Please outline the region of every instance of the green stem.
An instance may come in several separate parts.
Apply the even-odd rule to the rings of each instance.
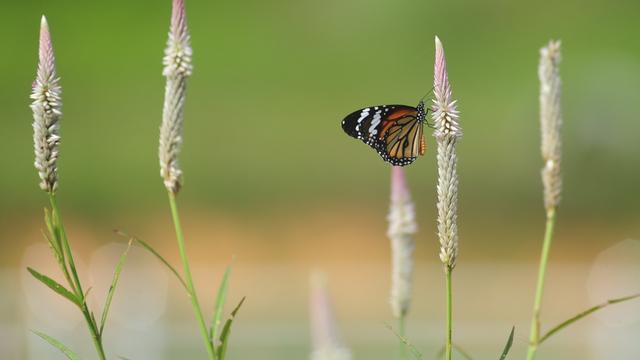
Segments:
[[[86,321],[91,334],[92,339],[100,360],[106,360],[105,352],[103,348],[102,339],[96,324],[87,306],[85,297],[76,267],[69,242],[62,221],[61,214],[58,208],[56,199],[54,194],[50,194],[49,198],[56,226],[59,230],[65,259],[68,264],[68,269],[66,263],[62,263],[61,267],[67,281],[77,297],[82,300],[82,308],[81,310]]]
[[[405,325],[405,323],[406,315],[402,313],[398,319],[398,333],[401,337],[400,342],[400,359],[404,360],[408,358],[407,357],[406,345],[403,340],[404,339],[406,338]]]
[[[527,355],[527,360],[533,360],[536,354],[537,348],[540,342],[540,312],[543,294],[546,271],[550,249],[553,237],[554,226],[556,217],[555,207],[547,211],[546,230],[540,260],[537,283],[532,316],[529,341],[529,345]]]
[[[88,325],[89,329],[91,333],[92,339],[100,360],[106,360],[106,356],[103,347],[102,341],[102,337],[92,316],[87,306],[86,301],[83,300],[82,311],[84,317]]]
[[[199,324],[200,331],[210,360],[215,360],[215,354],[212,342],[209,340],[207,328],[205,323],[201,308],[199,304],[196,291],[194,286],[186,252],[185,245],[184,236],[180,222],[175,195],[172,191],[168,191],[172,216],[174,224],[181,259],[184,269],[184,275],[188,289],[189,295],[194,312]]]
[[[452,358],[453,343],[452,340],[452,269],[447,265],[445,269],[446,281],[446,297],[447,295],[446,308],[447,316],[446,320],[447,332],[446,334],[447,338],[445,346],[445,360],[451,360]]]

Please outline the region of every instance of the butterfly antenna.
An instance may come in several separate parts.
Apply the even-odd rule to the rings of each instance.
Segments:
[[[428,96],[433,93],[434,89],[434,87],[432,87],[429,92],[428,92],[419,100],[422,101]]]
[[[429,106],[426,106],[425,109],[425,124],[426,124],[428,128],[435,129],[435,124],[430,123],[428,120],[429,111],[432,111],[433,113],[433,109]],[[434,87],[432,87],[430,91],[423,96],[420,101],[424,101],[425,98],[429,95],[433,93],[434,89]]]

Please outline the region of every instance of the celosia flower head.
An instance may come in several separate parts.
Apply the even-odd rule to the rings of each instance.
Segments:
[[[448,77],[444,51],[441,41],[436,36],[435,41],[434,85],[433,117],[435,128],[434,135],[436,139],[437,149],[438,183],[437,187],[438,233],[440,244],[440,259],[449,271],[455,267],[458,251],[457,205],[458,199],[458,186],[456,146],[458,139],[463,135],[458,121],[459,115],[456,105],[456,101],[452,99],[452,92]]]
[[[320,273],[314,273],[311,277],[310,312],[311,322],[312,347],[313,347],[310,357],[311,360],[351,360],[350,352],[342,343],[336,322],[327,286],[326,274]]]
[[[39,58],[36,79],[33,84],[31,97],[32,101],[31,107],[33,114],[33,133],[35,157],[35,165],[40,178],[40,187],[45,191],[53,194],[58,187],[58,174],[57,163],[59,152],[60,136],[59,131],[61,114],[61,89],[55,67],[55,60],[49,27],[44,15],[41,20],[39,43]]]
[[[539,76],[540,84],[540,112],[541,134],[541,151],[544,162],[544,166],[542,170],[542,177],[544,189],[544,201],[547,211],[556,208],[560,202],[562,186],[561,169],[561,136],[562,118],[560,102],[561,98],[561,83],[559,71],[559,65],[561,58],[559,41],[550,41],[548,45],[540,50]]]
[[[192,52],[189,42],[189,37],[187,26],[184,0],[173,0],[171,27],[163,61],[164,67],[163,74],[166,78],[165,99],[163,110],[163,119],[160,131],[159,154],[161,173],[166,188],[175,194],[181,189],[182,173],[178,163],[178,158],[182,141],[183,114],[186,95],[186,86],[187,78],[192,74],[192,66],[191,62]]]
[[[414,269],[413,254],[415,247],[414,235],[417,230],[414,207],[406,180],[404,168],[399,166],[393,166],[391,180],[391,204],[388,218],[389,222],[388,235],[391,241],[392,261],[391,293],[390,300],[393,315],[397,318],[404,316],[409,310],[411,302],[413,267]]]

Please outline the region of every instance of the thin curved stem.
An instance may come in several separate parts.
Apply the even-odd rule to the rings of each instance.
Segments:
[[[402,313],[398,319],[398,333],[400,336],[400,344],[399,342],[400,347],[399,351],[400,359],[404,360],[408,359],[407,358],[406,344],[401,340],[406,337],[406,333],[405,326],[406,315]]]
[[[446,303],[446,334],[447,338],[445,346],[445,360],[452,360],[453,345],[452,338],[452,269],[447,266],[445,269],[446,281],[446,294],[447,298]]]
[[[198,321],[201,335],[205,344],[206,349],[210,360],[215,360],[215,354],[212,341],[210,341],[207,328],[198,299],[195,287],[193,281],[187,256],[183,232],[179,217],[175,195],[172,191],[168,192],[172,216],[173,220],[181,259],[184,269],[184,277],[188,290],[188,294],[190,298],[194,313]]]
[[[529,345],[527,355],[527,360],[534,360],[538,346],[540,342],[540,313],[545,281],[546,271],[550,249],[552,241],[556,216],[555,207],[547,211],[547,215],[546,228],[538,272],[538,276],[535,296],[530,330]]]
[[[104,350],[102,342],[102,338],[95,321],[87,305],[86,300],[75,264],[71,248],[62,221],[60,212],[58,208],[56,199],[54,194],[50,194],[49,198],[52,212],[56,222],[56,226],[59,230],[60,234],[62,249],[66,262],[60,264],[66,279],[77,297],[82,301],[81,311],[89,329],[95,347],[100,360],[106,360],[106,356]]]

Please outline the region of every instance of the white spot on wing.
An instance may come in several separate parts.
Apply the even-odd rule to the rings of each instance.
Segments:
[[[381,110],[378,110],[374,115],[371,125],[369,129],[369,132],[371,136],[376,135],[377,133],[376,127],[380,124],[381,120]]]
[[[356,121],[359,123],[361,123],[369,114],[370,108],[366,108],[364,109],[363,109],[360,115],[360,118]]]

